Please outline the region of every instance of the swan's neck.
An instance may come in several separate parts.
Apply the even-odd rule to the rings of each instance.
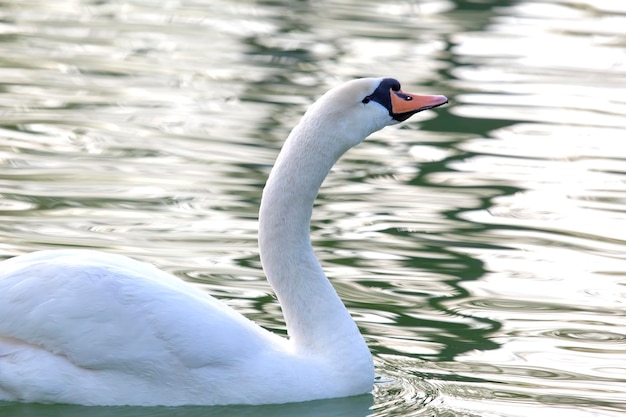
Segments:
[[[320,132],[308,128],[305,122],[296,127],[287,140],[270,175],[263,194],[259,217],[259,240],[261,260],[267,277],[277,296],[282,308],[291,341],[298,351],[329,356],[344,355],[349,351],[351,356],[357,353],[371,361],[371,356],[354,322],[325,275],[312,249],[310,238],[310,223],[313,204],[322,182],[345,149],[330,149],[322,145],[330,141],[318,139]]]

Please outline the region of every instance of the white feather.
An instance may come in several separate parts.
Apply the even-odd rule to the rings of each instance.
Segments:
[[[360,394],[370,391],[374,379],[372,358],[355,324],[325,276],[310,246],[309,225],[313,202],[321,184],[333,164],[346,151],[374,131],[394,122],[386,108],[375,102],[361,103],[381,83],[381,79],[360,79],[331,90],[310,108],[288,139],[265,187],[260,216],[260,252],[266,274],[281,303],[289,333],[288,339],[270,333],[217,300],[177,278],[148,265],[122,256],[86,250],[43,251],[17,257],[0,263],[0,400],[108,405],[254,404],[290,402]]]

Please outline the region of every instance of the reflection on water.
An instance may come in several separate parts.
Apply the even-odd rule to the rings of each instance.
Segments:
[[[256,245],[256,213],[263,183],[283,139],[309,103],[329,87],[346,78],[374,75],[396,76],[409,90],[450,96],[452,104],[399,128],[384,130],[345,156],[326,183],[314,213],[313,241],[332,281],[357,320],[375,356],[379,378],[372,397],[265,408],[112,409],[4,404],[2,415],[126,415],[297,414],[402,416],[411,415],[577,415],[618,416],[623,412],[625,343],[624,300],[626,244],[623,235],[626,197],[623,134],[626,123],[626,7],[619,2],[594,0],[353,2],[165,2],[142,1],[5,2],[0,8],[0,254],[4,257],[45,248],[73,246],[104,249],[146,260],[202,287],[266,327],[284,333],[279,309],[260,270]]]
[[[81,417],[85,416],[94,417],[138,417],[142,416],[159,417],[220,417],[224,416],[259,417],[288,417],[295,416],[312,417],[319,416],[342,417],[361,417],[367,415],[372,404],[372,395],[362,395],[353,397],[286,404],[255,406],[223,406],[205,407],[195,406],[173,407],[90,407],[67,405],[49,405],[45,406],[33,404],[7,404],[3,407],[0,402],[0,411],[14,417],[30,417],[35,415],[39,417]]]

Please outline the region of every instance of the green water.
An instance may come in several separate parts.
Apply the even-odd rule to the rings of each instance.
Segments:
[[[82,246],[125,254],[157,265],[215,295],[267,328],[284,333],[280,310],[260,269],[256,244],[256,214],[262,186],[284,138],[308,105],[328,88],[347,79],[363,76],[394,76],[408,92],[448,95],[449,106],[415,116],[409,123],[379,132],[341,159],[326,183],[317,202],[312,228],[313,243],[329,277],[357,321],[373,353],[379,379],[371,396],[282,406],[190,408],[92,408],[51,405],[0,404],[0,416],[186,416],[237,415],[410,416],[620,416],[626,409],[626,289],[626,134],[626,5],[616,0],[450,1],[377,2],[369,1],[294,2],[213,1],[12,1],[0,3],[0,256],[4,258],[40,249]]]

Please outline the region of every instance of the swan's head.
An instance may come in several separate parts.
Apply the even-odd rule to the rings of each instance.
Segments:
[[[399,81],[392,78],[363,78],[350,81],[330,90],[311,106],[302,121],[306,123],[312,123],[318,132],[324,132],[329,136],[345,140],[347,147],[354,146],[372,133],[386,126],[404,121],[418,112],[440,106],[448,102],[446,96],[436,95],[419,95],[403,92]]]

